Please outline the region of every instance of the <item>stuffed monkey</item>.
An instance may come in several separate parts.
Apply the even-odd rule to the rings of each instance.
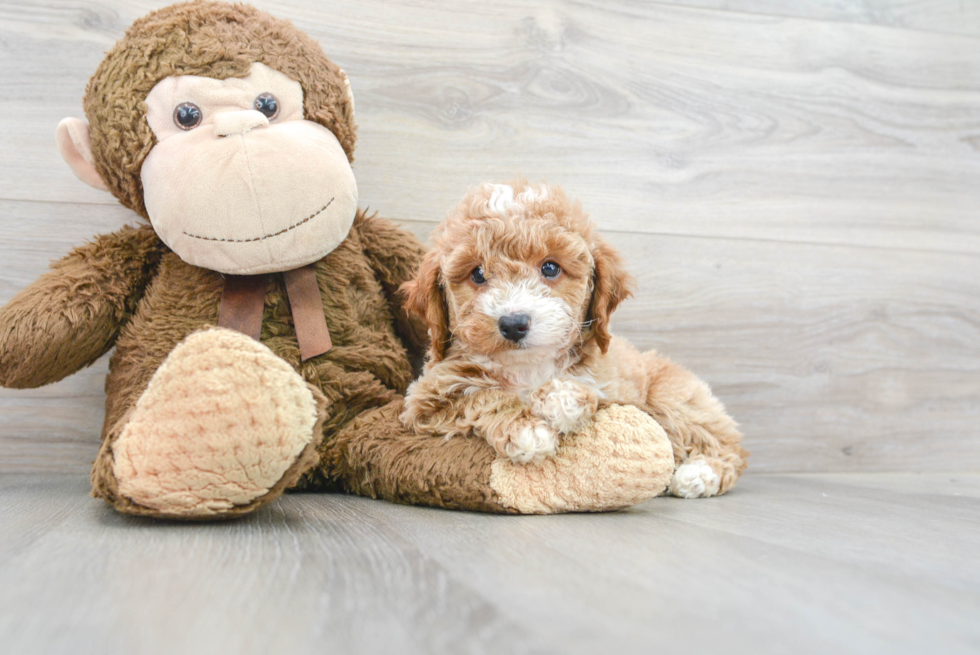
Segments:
[[[407,433],[400,423],[401,395],[413,378],[413,363],[426,349],[425,328],[407,315],[397,289],[416,272],[424,250],[413,236],[357,209],[357,189],[351,166],[355,143],[354,104],[348,79],[312,39],[288,23],[244,5],[196,2],[168,6],[137,21],[104,59],[87,86],[84,104],[87,120],[64,119],[56,136],[64,158],[81,180],[109,192],[144,220],[75,249],[0,310],[0,385],[25,389],[52,383],[88,365],[115,346],[110,363],[102,444],[92,471],[93,493],[124,513],[186,519],[230,517],[252,512],[291,488],[346,491],[407,503],[497,512],[541,512],[601,510],[631,505],[661,492],[669,480],[674,461],[662,429],[636,409],[613,406],[544,466],[521,466],[497,460],[484,440],[422,437]]]

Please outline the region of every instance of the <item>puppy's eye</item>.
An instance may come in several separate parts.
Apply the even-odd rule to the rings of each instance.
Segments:
[[[265,115],[267,119],[272,120],[279,114],[279,106],[278,101],[275,96],[270,93],[264,93],[255,98],[254,104],[254,109]]]
[[[486,278],[482,266],[478,266],[474,268],[470,275],[471,280],[476,284],[479,285],[486,283]]]
[[[561,272],[561,268],[556,262],[548,261],[543,264],[541,268],[542,275],[546,278],[553,279],[557,277]]]
[[[173,118],[176,126],[183,130],[190,130],[198,126],[202,122],[203,114],[199,106],[190,102],[184,102],[176,106],[173,114]]]

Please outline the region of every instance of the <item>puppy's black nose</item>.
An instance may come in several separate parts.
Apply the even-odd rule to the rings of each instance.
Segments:
[[[526,314],[510,314],[501,317],[498,322],[500,333],[507,339],[515,343],[520,341],[526,337],[530,326],[530,317]]]

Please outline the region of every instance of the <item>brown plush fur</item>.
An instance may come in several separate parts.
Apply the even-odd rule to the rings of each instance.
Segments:
[[[51,265],[52,269],[3,307],[0,325],[0,385],[10,388],[34,388],[57,381],[93,362],[111,348],[121,327],[134,313],[139,296],[153,275],[166,248],[151,229],[126,227],[112,234],[100,236]],[[49,335],[50,339],[40,339],[38,335]]]
[[[93,491],[126,512],[161,515],[117,496],[111,473],[111,445],[153,374],[179,342],[194,332],[217,323],[222,275],[184,263],[159,242],[150,226],[128,227],[76,249],[0,311],[0,383],[9,387],[33,387],[53,382],[91,363],[116,343],[106,384],[107,400],[103,447],[93,470]],[[403,310],[395,292],[413,274],[424,251],[416,239],[385,220],[359,213],[347,239],[316,267],[327,322],[335,348],[302,364],[282,277],[274,275],[266,300],[261,342],[299,371],[323,399],[321,454],[334,451],[323,463],[343,461],[352,466],[333,437],[360,412],[396,400],[412,379],[411,353],[417,356],[426,348],[424,328]],[[348,488],[341,472],[325,466],[309,471],[302,488]],[[307,454],[277,490],[290,486],[314,463]],[[394,438],[406,432],[394,417],[383,428]],[[234,515],[254,508],[279,495],[235,510]],[[394,490],[399,481],[394,477],[388,483]],[[492,494],[484,485],[479,493]]]
[[[438,230],[435,248],[427,254],[416,279],[405,286],[408,307],[427,320],[433,345],[424,375],[409,389],[403,420],[422,434],[480,435],[501,455],[520,461],[537,461],[554,452],[560,434],[578,431],[595,412],[599,402],[634,404],[662,424],[673,444],[676,464],[701,461],[715,472],[718,489],[697,491],[697,496],[726,492],[744,470],[747,453],[740,447],[741,435],[707,385],[686,370],[654,352],[641,353],[609,332],[610,313],[629,295],[633,283],[618,252],[601,239],[579,204],[570,200],[559,187],[533,187],[519,179],[508,185],[483,185],[470,192]],[[515,343],[504,338],[498,325],[499,314],[518,311],[532,316],[527,339]],[[544,262],[557,262],[562,272],[552,280],[541,273]],[[486,281],[475,281],[472,274],[478,266]],[[678,496],[694,492],[677,489]]]
[[[326,396],[323,430],[332,435],[361,411],[388,403],[405,390],[412,377],[412,369],[387,298],[413,268],[422,251],[421,245],[386,221],[360,213],[347,239],[316,267],[328,327],[335,346],[325,354],[302,363],[282,276],[274,276],[266,297],[261,342],[297,369],[304,378]],[[149,380],[177,344],[192,333],[216,322],[223,280],[218,273],[187,264],[169,252],[162,259],[154,279],[139,302],[139,310],[120,332],[106,385],[107,397],[104,437],[113,433],[148,385]],[[417,326],[404,322],[399,329],[412,348],[420,349]],[[320,472],[329,480],[335,477],[328,472]]]
[[[511,514],[517,511],[502,505],[497,493],[490,485],[491,466],[497,456],[482,440],[447,440],[438,436],[412,434],[400,429],[399,414],[404,406],[399,399],[377,410],[363,413],[339,432],[333,445],[326,450],[322,470],[332,471],[337,479],[346,480],[345,487],[359,495],[395,500],[403,503]]]

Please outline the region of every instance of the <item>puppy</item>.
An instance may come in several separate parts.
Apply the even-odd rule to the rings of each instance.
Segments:
[[[633,404],[657,419],[672,441],[677,468],[668,492],[686,498],[714,496],[730,490],[746,466],[740,431],[704,382],[654,351],[640,353],[626,341],[609,334],[610,314],[630,295],[634,280],[626,273],[621,255],[601,239],[579,203],[571,201],[559,186],[531,186],[520,180],[507,185],[485,184],[471,190],[435,233],[435,247],[425,256],[416,279],[405,284],[406,307],[428,323],[431,344],[423,375],[408,388],[402,422],[419,433],[450,437],[473,435],[486,439],[496,452],[517,462],[538,462],[555,452],[561,436],[575,432],[588,422],[601,403]]]

